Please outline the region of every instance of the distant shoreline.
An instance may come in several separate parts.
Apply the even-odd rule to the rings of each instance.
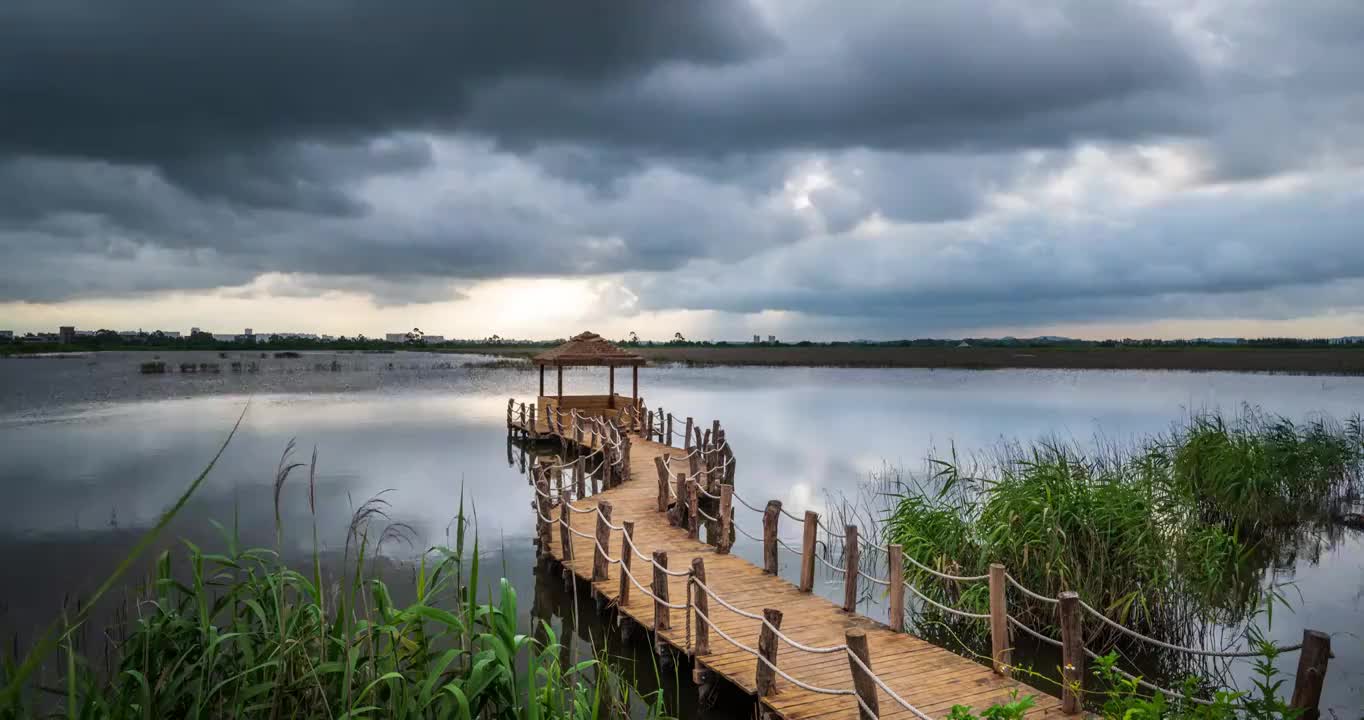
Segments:
[[[1216,347],[1107,347],[1087,346],[949,347],[842,345],[652,345],[628,346],[653,362],[705,366],[730,366],[979,369],[1167,370],[1223,372],[1255,372],[1351,376],[1364,375],[1364,347],[1275,348],[1238,346]],[[483,345],[394,348],[344,348],[277,345],[217,349],[131,346],[97,349],[69,348],[62,355],[69,357],[104,351],[168,354],[183,353],[249,355],[294,351],[329,353],[383,354],[408,351],[442,354],[474,354],[527,359],[545,350],[550,346],[525,345],[505,346]],[[10,353],[2,354],[8,358],[41,358],[44,353]],[[45,353],[53,353],[57,348],[44,348]]]
[[[897,347],[841,345],[837,346],[646,346],[629,348],[653,361],[682,363],[699,366],[788,366],[870,368],[1039,369],[1157,370],[1264,372],[1334,375],[1364,375],[1364,348],[1316,348],[1178,347],[1174,348],[1046,347]],[[510,357],[532,357],[544,348],[506,348],[482,347],[456,352],[474,352]]]

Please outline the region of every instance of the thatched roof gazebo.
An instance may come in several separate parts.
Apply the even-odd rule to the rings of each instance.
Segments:
[[[605,366],[609,368],[609,389],[607,397],[608,407],[615,408],[614,368],[629,366],[632,370],[632,401],[638,404],[638,368],[648,362],[643,356],[623,349],[592,332],[583,332],[562,345],[532,357],[532,363],[540,367],[540,397],[545,398],[545,366],[554,366],[557,372],[556,403],[563,405],[563,368],[575,366]]]

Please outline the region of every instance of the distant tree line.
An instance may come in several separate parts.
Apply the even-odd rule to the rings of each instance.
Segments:
[[[464,349],[499,350],[548,348],[567,342],[564,338],[540,341],[505,339],[495,335],[485,339],[453,339],[437,343],[426,342],[423,332],[415,328],[400,342],[391,342],[383,338],[370,338],[360,334],[351,337],[317,338],[260,334],[251,339],[240,336],[232,340],[215,338],[211,333],[201,332],[175,337],[156,332],[128,336],[106,329],[77,336],[67,344],[42,336],[16,336],[7,344],[0,340],[0,353],[117,350],[208,350],[214,351],[297,350],[392,351],[416,348],[439,351]],[[778,341],[746,342],[687,340],[678,332],[669,341],[640,340],[634,332],[617,343],[630,347],[740,347],[763,348],[793,347],[810,348],[890,347],[945,348],[954,347],[1082,349],[1091,348],[1341,348],[1345,347],[1364,348],[1364,342],[1357,338],[1338,339],[1314,338],[1195,339],[1189,340],[1131,339],[1093,341],[1064,338],[923,338],[882,341],[782,342]]]

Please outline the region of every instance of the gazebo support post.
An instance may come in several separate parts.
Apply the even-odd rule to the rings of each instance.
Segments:
[[[545,364],[539,364],[539,394],[542,398],[545,394]]]
[[[560,406],[562,405],[563,395],[563,365],[561,364],[556,365],[557,375],[557,401]]]
[[[615,408],[614,395],[615,395],[614,390],[615,385],[614,380],[614,370],[615,366],[613,365],[608,365],[609,371],[608,407]]]
[[[639,396],[638,389],[638,365],[632,365],[632,402],[635,407],[638,407]]]

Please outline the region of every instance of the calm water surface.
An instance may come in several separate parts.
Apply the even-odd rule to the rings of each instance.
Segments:
[[[145,376],[136,371],[145,354],[103,354],[79,359],[0,360],[0,632],[26,637],[68,598],[90,590],[128,546],[184,488],[210,458],[245,408],[241,429],[216,469],[169,534],[213,545],[217,532],[209,521],[237,523],[247,544],[273,545],[272,475],[287,442],[297,439],[296,460],[306,461],[316,446],[319,530],[329,551],[340,552],[351,507],[386,490],[393,520],[412,526],[416,551],[444,541],[461,499],[475,511],[486,562],[500,568],[523,596],[522,606],[586,636],[610,635],[592,619],[589,602],[574,625],[560,582],[534,572],[532,492],[510,459],[504,423],[507,397],[530,398],[536,392],[537,376],[527,371],[460,367],[485,358],[404,353],[394,355],[308,354],[297,360],[260,359],[260,373],[233,374],[217,355],[166,354],[168,361],[222,362],[222,374]],[[824,508],[827,497],[856,496],[872,474],[890,466],[920,473],[929,451],[988,449],[1003,440],[1048,437],[1124,443],[1166,429],[1183,415],[1206,408],[1235,412],[1246,404],[1299,420],[1325,414],[1339,419],[1364,410],[1364,378],[1130,371],[995,371],[660,367],[641,370],[641,391],[650,406],[723,423],[738,459],[737,488],[745,498],[780,499],[791,512]],[[1295,607],[1275,614],[1271,637],[1291,644],[1308,626],[1335,633],[1327,704],[1342,717],[1358,717],[1364,698],[1364,537],[1348,531],[1279,574]],[[284,490],[285,551],[302,557],[312,549],[305,480],[298,475]],[[601,393],[605,372],[566,371],[566,392]],[[664,679],[663,686],[689,714],[691,683]],[[820,592],[842,597],[837,578],[823,577]],[[759,548],[741,537],[735,552],[756,559]],[[758,516],[741,512],[738,520],[756,533]],[[398,545],[388,555],[409,558],[414,550]],[[786,527],[782,535],[798,541],[799,528]],[[637,646],[612,647],[629,656]],[[1282,664],[1291,674],[1295,655]]]

